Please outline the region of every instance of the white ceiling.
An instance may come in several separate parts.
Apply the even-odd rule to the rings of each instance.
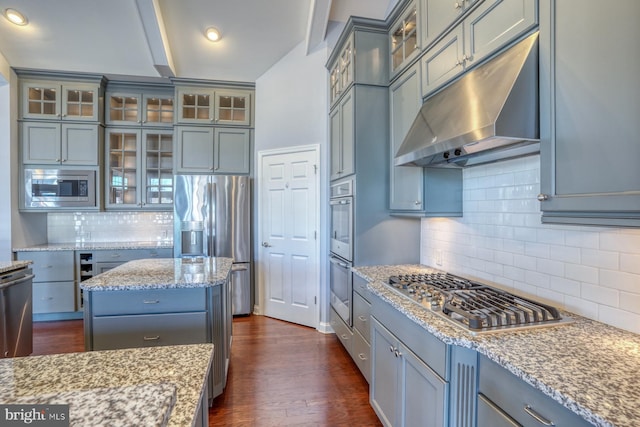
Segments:
[[[0,11],[10,8],[16,8],[28,17],[29,25],[22,27],[11,24],[5,19],[0,18],[0,51],[12,67],[146,77],[173,76],[183,78],[242,81],[253,82],[294,47],[305,40],[308,51],[323,40],[328,20],[344,22],[351,15],[384,19],[396,0],[0,0]],[[222,40],[216,44],[204,39],[204,29],[215,25],[222,33]]]

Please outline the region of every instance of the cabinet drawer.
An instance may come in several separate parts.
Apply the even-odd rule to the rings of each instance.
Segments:
[[[370,356],[371,352],[370,344],[364,339],[360,333],[356,330],[353,334],[352,353],[353,359],[368,383],[370,383],[371,377],[371,360]]]
[[[558,427],[569,426],[573,427],[590,426],[591,424],[541,392],[528,384],[494,362],[481,355],[479,369],[479,391],[497,406],[516,421],[525,426],[539,426],[540,424],[533,416],[538,416],[551,422]]]
[[[448,381],[446,366],[448,362],[447,345],[389,304],[373,294],[371,296],[371,323],[374,317],[441,377]]]
[[[206,288],[193,288],[191,289],[167,289],[120,291],[95,291],[91,292],[93,316],[107,316],[127,314],[145,314],[202,311],[206,310]]]
[[[35,276],[34,282],[68,281],[74,281],[74,255],[73,251],[35,251],[31,252],[18,252],[18,260],[33,260],[32,269]]]
[[[117,349],[122,348],[191,344],[207,342],[207,315],[205,311],[195,313],[179,313],[148,315],[140,315],[105,317],[98,317],[93,319],[93,350]]]
[[[367,342],[370,342],[370,305],[359,293],[354,293],[353,298],[353,304],[354,310],[353,319],[354,327],[362,336]]]
[[[370,302],[370,292],[367,288],[367,281],[356,274],[352,272],[353,278],[352,282],[354,291],[358,293],[365,301]]]
[[[93,251],[93,258],[95,262],[125,262],[136,259],[155,258],[167,258],[172,256],[172,250],[167,248],[159,248],[155,249],[133,249],[111,250],[97,250]]]
[[[478,427],[519,427],[520,425],[508,416],[490,401],[480,394],[478,397]]]
[[[33,297],[32,306],[34,314],[50,313],[71,312],[75,311],[75,285],[73,281],[68,282],[34,282],[32,286],[33,292]]]
[[[335,331],[336,335],[350,355],[352,354],[352,348],[353,334],[349,327],[344,323],[335,311],[331,308],[330,322],[333,329]]]

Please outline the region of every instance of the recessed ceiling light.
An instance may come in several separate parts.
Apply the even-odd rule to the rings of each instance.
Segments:
[[[221,38],[221,34],[219,30],[214,27],[210,27],[205,30],[205,35],[208,40],[215,42],[220,40]]]
[[[3,13],[6,19],[13,23],[13,24],[22,26],[27,25],[28,21],[26,17],[21,13],[15,9],[10,8],[6,8]]]

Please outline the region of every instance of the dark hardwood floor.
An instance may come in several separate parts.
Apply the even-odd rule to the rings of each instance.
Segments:
[[[227,386],[224,393],[216,399],[209,411],[209,426],[381,426],[368,401],[368,385],[349,356],[334,335],[326,335],[309,328],[261,316],[235,317],[231,362]],[[34,323],[34,355],[84,351],[83,325],[81,320]]]

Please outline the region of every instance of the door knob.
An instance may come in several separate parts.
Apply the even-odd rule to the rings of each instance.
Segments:
[[[264,241],[266,242],[262,242],[262,246],[266,248],[268,247],[272,247],[271,246],[268,242]]]

